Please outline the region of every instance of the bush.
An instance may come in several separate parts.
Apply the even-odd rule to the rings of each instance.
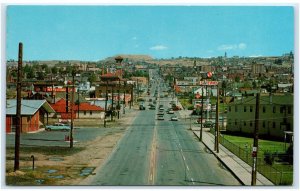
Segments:
[[[271,153],[267,152],[265,153],[264,154],[264,161],[267,163],[265,164],[272,165],[274,161],[274,157]]]

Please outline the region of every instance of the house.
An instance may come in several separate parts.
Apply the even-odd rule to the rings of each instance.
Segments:
[[[31,132],[39,130],[40,128],[41,127],[48,123],[48,119],[49,113],[55,113],[54,109],[50,106],[46,100],[21,100],[21,123],[22,125],[20,130],[22,134],[23,133]],[[15,99],[9,99],[6,103],[6,133],[15,132],[16,124],[16,110],[17,104]],[[46,116],[46,122],[45,119],[45,114]]]
[[[77,118],[81,118],[79,119],[85,118],[89,118],[104,119],[104,115],[105,113],[103,108],[99,106],[95,105],[91,105],[90,103],[84,102],[77,105],[76,104],[74,110],[77,114]]]
[[[97,118],[101,119],[104,118],[104,110],[102,107],[85,102],[83,102],[76,105],[74,103],[73,108],[73,119],[80,118]],[[68,106],[66,100],[63,97],[54,104],[51,104],[54,110],[56,111],[57,115],[56,117],[58,118],[65,119],[71,119],[71,105],[69,101]]]
[[[270,96],[266,95],[265,96],[261,95],[260,97],[259,118],[259,135],[269,138],[277,138],[282,141],[284,137],[284,131],[293,131],[293,94],[288,95],[274,95]],[[250,96],[240,100],[236,100],[228,105],[228,109],[227,118],[228,120],[227,131],[236,133],[253,134],[254,130],[255,122],[255,118],[256,96]]]

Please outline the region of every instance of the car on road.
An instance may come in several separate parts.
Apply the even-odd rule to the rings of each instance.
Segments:
[[[155,110],[157,108],[153,105],[150,105],[149,109],[151,110]]]
[[[142,105],[140,105],[139,108],[141,110],[145,110],[145,107]]]
[[[160,120],[164,120],[164,116],[162,115],[158,115],[158,118],[156,119]]]
[[[170,114],[174,114],[174,111],[172,110],[170,110],[166,113]]]
[[[171,118],[171,121],[178,121],[178,117],[175,115],[174,114]]]
[[[63,131],[69,131],[71,129],[69,125],[61,123],[56,123],[53,125],[46,125],[45,130],[50,131],[60,130]]]

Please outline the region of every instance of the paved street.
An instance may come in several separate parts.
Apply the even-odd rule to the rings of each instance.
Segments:
[[[104,165],[96,173],[93,179],[88,185],[215,185],[240,185],[238,181],[222,166],[214,156],[205,149],[204,145],[198,142],[184,121],[170,121],[171,114],[164,114],[164,120],[157,120],[157,110],[149,110],[147,109],[139,113],[132,125],[117,146],[115,150]],[[169,107],[170,98],[159,98],[157,105],[164,105],[165,109]]]

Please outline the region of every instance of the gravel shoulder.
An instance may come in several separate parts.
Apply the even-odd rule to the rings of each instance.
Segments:
[[[71,149],[66,147],[60,148],[61,147],[45,148],[45,150],[30,148],[21,148],[20,153],[20,171],[13,172],[14,158],[14,149],[7,147],[6,154],[6,185],[18,186],[23,185],[77,185],[90,175],[93,174],[93,169],[101,167],[101,166],[109,156],[118,142],[123,136],[134,120],[139,110],[135,109],[132,109],[119,119],[117,119],[113,122],[110,122],[107,128],[99,127],[106,131],[93,139],[85,142],[79,142],[74,144],[74,148]],[[35,169],[32,171],[32,162],[30,158],[33,154],[35,158]],[[89,173],[85,174],[85,169],[90,169],[92,169]],[[54,148],[54,151],[49,151]]]

